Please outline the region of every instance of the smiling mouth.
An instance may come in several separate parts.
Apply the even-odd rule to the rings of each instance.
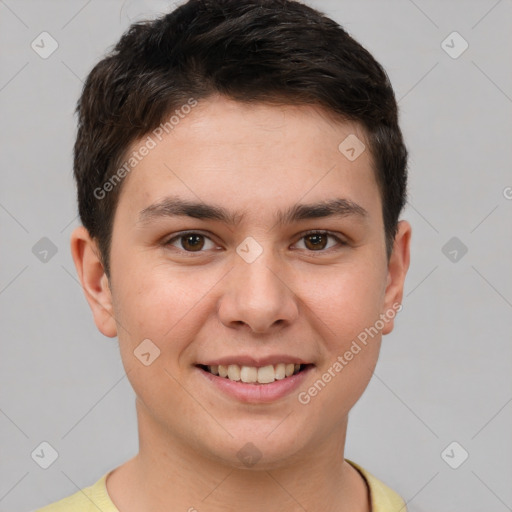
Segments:
[[[218,377],[227,379],[236,382],[241,382],[249,384],[268,384],[280,380],[284,380],[303,371],[307,368],[314,366],[311,364],[278,363],[274,365],[268,365],[260,367],[255,367],[232,364],[230,365],[215,365],[209,366],[200,364],[195,365],[202,370]]]

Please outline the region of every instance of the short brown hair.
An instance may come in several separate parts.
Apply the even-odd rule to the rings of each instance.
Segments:
[[[398,123],[398,108],[388,76],[379,63],[337,23],[317,10],[293,0],[190,0],[172,12],[157,19],[132,24],[110,53],[94,67],[88,76],[77,106],[78,130],[74,151],[74,174],[77,183],[79,214],[83,224],[98,244],[107,276],[110,272],[109,257],[114,215],[122,183],[104,188],[120,168],[132,143],[161,125],[170,114],[193,98],[197,101],[219,93],[237,101],[319,105],[343,119],[360,122],[365,130],[381,195],[388,259],[392,250],[399,215],[406,201],[407,168],[407,152]]]

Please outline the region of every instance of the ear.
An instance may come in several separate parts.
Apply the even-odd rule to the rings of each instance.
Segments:
[[[112,296],[109,282],[99,255],[99,250],[95,241],[90,237],[89,233],[85,227],[81,226],[74,230],[71,236],[71,251],[75,266],[87,300],[92,311],[95,323],[100,332],[108,337],[114,337],[118,334],[113,310]]]
[[[387,283],[385,292],[384,309],[383,314],[388,313],[384,328],[382,330],[382,334],[389,334],[393,329],[395,315],[401,308],[405,278],[410,265],[410,242],[412,230],[410,224],[403,220],[398,223],[398,228],[388,266],[388,270]]]

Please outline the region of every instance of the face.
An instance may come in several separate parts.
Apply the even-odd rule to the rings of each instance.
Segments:
[[[118,336],[123,363],[138,400],[139,424],[213,459],[241,466],[237,453],[250,441],[261,456],[260,468],[315,452],[325,441],[341,435],[349,411],[367,386],[378,357],[382,334],[390,333],[401,296],[408,260],[408,223],[402,223],[391,260],[387,261],[381,201],[368,148],[354,160],[338,148],[350,134],[364,142],[364,131],[356,123],[335,123],[313,107],[246,105],[219,97],[202,101],[168,133],[164,134],[124,180],[113,224],[110,283],[102,275],[90,301],[98,327],[107,336]],[[146,136],[129,150],[136,150],[148,141]]]

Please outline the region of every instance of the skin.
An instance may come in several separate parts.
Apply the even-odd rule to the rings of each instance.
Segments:
[[[401,300],[409,261],[411,226],[401,220],[391,257],[386,259],[382,205],[368,149],[351,162],[337,148],[350,133],[364,141],[364,131],[357,123],[335,122],[319,108],[308,106],[245,105],[217,95],[201,102],[125,177],[114,220],[111,254],[111,277],[107,280],[95,242],[81,226],[73,232],[71,244],[74,261],[98,329],[108,337],[118,336],[122,361],[136,394],[140,452],[109,475],[106,489],[121,512],[179,510],[256,512],[260,510],[365,512],[370,510],[367,486],[359,473],[343,459],[348,413],[366,388],[378,358],[382,336],[393,330],[393,319],[306,405],[299,403],[297,393],[308,389],[349,348],[353,340]],[[199,373],[196,363],[219,357],[244,354],[260,356],[275,354],[291,354],[316,365],[300,389],[270,404],[243,403],[220,392]],[[144,224],[139,222],[140,211],[172,194],[246,213],[237,228],[218,221],[179,217],[158,218]],[[350,199],[368,211],[364,219],[355,216],[309,219],[282,226],[276,224],[274,213],[300,203],[309,203],[336,198]],[[147,367],[132,352],[146,338],[160,348],[160,356]],[[253,263],[247,263],[235,250],[248,237],[254,238],[264,251]],[[263,454],[250,469],[242,464],[236,453],[249,441]],[[202,246],[194,251],[182,237],[165,246],[176,232],[200,230]],[[347,244],[341,245],[332,237],[324,237],[318,249],[302,233],[308,230],[330,230]]]

